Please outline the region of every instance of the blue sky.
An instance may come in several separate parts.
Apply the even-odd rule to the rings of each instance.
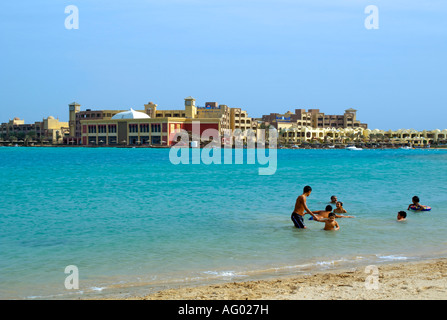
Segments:
[[[284,112],[298,108],[318,108],[327,114],[341,114],[350,107],[358,109],[358,119],[369,124],[369,128],[390,129],[408,128],[425,129],[447,128],[447,18],[447,3],[443,0],[424,1],[342,0],[269,1],[235,0],[91,1],[1,1],[0,6],[0,123],[17,116],[30,123],[51,115],[68,122],[68,104],[76,100],[84,109],[142,109],[145,103],[152,101],[161,109],[182,108],[185,96],[194,96],[199,106],[210,100],[247,110],[250,116],[257,117],[272,112]],[[363,24],[367,16],[364,12],[366,5],[376,5],[379,10],[379,30],[367,30]],[[79,10],[79,30],[66,30],[64,23],[68,15],[64,11],[67,5],[76,5]]]

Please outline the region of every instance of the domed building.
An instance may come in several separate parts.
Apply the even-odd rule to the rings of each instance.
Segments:
[[[144,110],[135,110],[131,108],[127,110],[95,110],[87,109],[81,112],[80,105],[75,102],[69,105],[70,135],[64,143],[69,144],[94,145],[109,145],[138,146],[142,145],[169,146],[175,144],[176,133],[182,129],[192,133],[192,123],[197,121],[200,125],[200,135],[207,129],[215,129],[221,132],[229,126],[229,110],[228,106],[206,107],[196,107],[194,97],[186,97],[184,109],[157,110],[157,105],[151,102],[144,105]],[[228,117],[223,117],[224,113]]]
[[[121,119],[150,119],[150,116],[147,114],[142,112],[136,111],[131,108],[130,109],[129,111],[124,111],[116,114],[111,118],[112,120]]]

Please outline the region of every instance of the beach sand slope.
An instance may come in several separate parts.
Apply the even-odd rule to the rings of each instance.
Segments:
[[[373,300],[405,300],[409,299],[424,300],[447,300],[447,258],[427,261],[383,264],[376,266],[379,274],[374,274],[372,270],[365,271],[365,266],[344,270],[321,272],[310,275],[299,275],[266,280],[226,283],[222,284],[173,289],[169,289],[142,297],[135,297],[130,299],[165,300],[282,300],[356,300],[360,299]]]

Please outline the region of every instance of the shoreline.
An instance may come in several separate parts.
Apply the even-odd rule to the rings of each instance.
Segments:
[[[103,300],[115,300],[119,299],[128,300],[407,300],[447,300],[447,258],[429,258],[431,259],[402,262],[388,262],[374,265],[369,269],[364,266],[357,266],[350,268],[317,271],[310,274],[296,275],[274,276],[268,279],[219,283],[220,284],[206,284],[167,289],[145,295],[136,295],[124,298],[110,297],[97,298]]]
[[[0,147],[7,147],[13,148],[17,147],[36,148],[104,148],[130,148],[153,149],[169,149],[173,146],[140,145],[68,145],[64,144],[44,145],[2,145],[0,141]],[[282,150],[346,150],[348,145],[344,145],[333,148],[326,146],[321,146],[307,145],[309,146],[291,147],[286,147],[282,146],[275,149]],[[364,150],[398,150],[402,148],[401,146],[374,146],[376,147],[360,146]],[[408,150],[447,150],[447,146],[441,146],[429,147],[419,146]],[[175,146],[178,148],[189,148],[191,147],[185,146]],[[203,149],[204,145],[198,148]],[[236,149],[234,145],[231,149]],[[224,149],[224,146],[221,146],[221,149]],[[241,149],[247,149],[246,147]],[[268,148],[268,145],[265,147]]]

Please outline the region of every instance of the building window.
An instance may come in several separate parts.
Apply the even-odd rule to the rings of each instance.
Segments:
[[[140,144],[140,140],[139,140],[138,136],[129,136],[129,144],[133,145]]]
[[[103,144],[107,144],[107,138],[104,136],[99,136],[98,139],[98,144],[103,145]]]
[[[98,125],[98,133],[106,133],[106,125]]]
[[[97,131],[96,125],[89,125],[88,128],[88,133],[96,133]]]
[[[159,136],[153,136],[151,139],[151,144],[157,145],[161,144],[161,137]]]
[[[140,144],[149,144],[150,140],[149,141],[149,136],[141,136],[140,139]]]
[[[114,124],[110,125],[108,125],[108,129],[109,133],[116,133],[116,125]]]
[[[138,125],[136,124],[129,124],[129,132],[132,133],[137,133],[138,131]]]
[[[154,132],[161,132],[161,125],[159,124],[151,124],[151,131]]]
[[[149,124],[140,124],[140,132],[144,132],[145,133],[149,132]]]

